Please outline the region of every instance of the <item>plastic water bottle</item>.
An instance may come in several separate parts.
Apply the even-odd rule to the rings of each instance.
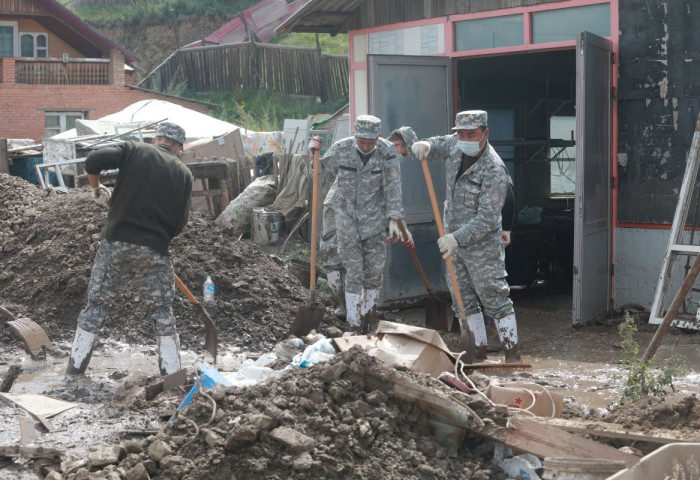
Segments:
[[[204,302],[209,302],[213,301],[215,292],[215,286],[210,276],[207,276],[203,286],[203,296]]]

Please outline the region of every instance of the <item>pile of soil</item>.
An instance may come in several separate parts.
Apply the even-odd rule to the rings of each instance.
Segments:
[[[608,422],[618,424],[637,431],[644,431],[648,429],[666,429],[673,430],[680,435],[684,433],[695,434],[700,428],[700,406],[696,395],[678,394],[667,394],[662,397],[652,396],[643,397],[628,405],[618,406],[608,415],[604,419]]]
[[[52,340],[72,340],[78,315],[86,303],[88,282],[107,212],[93,201],[89,189],[43,190],[17,177],[0,174],[0,295],[4,306],[17,315],[27,316],[43,327]],[[299,307],[308,303],[308,292],[286,268],[282,259],[269,256],[249,242],[239,242],[197,212],[192,212],[187,227],[173,242],[170,249],[174,270],[200,300],[202,284],[209,274],[217,287],[215,301],[206,304],[206,309],[217,324],[220,342],[244,348],[249,351],[269,351],[289,328]],[[144,310],[133,292],[127,286],[112,313],[107,319],[101,335],[129,343],[151,344],[153,340],[153,329]],[[203,348],[204,331],[201,311],[178,292],[173,307],[183,348]],[[0,342],[17,342],[6,329],[0,331]],[[330,323],[336,322],[328,312],[325,319]]]
[[[215,388],[205,395],[197,394],[192,404],[180,413],[177,419],[154,436],[141,440],[129,440],[115,450],[122,458],[117,465],[111,465],[102,471],[91,471],[87,466],[63,476],[65,480],[88,478],[108,478],[116,474],[126,478],[153,478],[207,479],[254,478],[282,479],[291,478],[359,478],[378,479],[393,478],[438,479],[448,478],[503,479],[505,474],[485,457],[476,455],[467,448],[446,448],[435,440],[427,414],[408,403],[394,398],[389,392],[400,375],[450,395],[451,390],[436,380],[426,376],[398,372],[366,354],[360,348],[354,348],[312,368],[284,372],[279,376],[248,388]],[[502,424],[507,420],[476,397],[470,403],[467,396],[460,396],[483,417]]]

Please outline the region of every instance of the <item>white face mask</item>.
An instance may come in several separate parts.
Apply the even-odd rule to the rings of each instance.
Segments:
[[[481,151],[480,143],[484,136],[485,131],[479,141],[462,141],[458,140],[457,143],[458,148],[465,154],[469,156],[473,156],[479,153],[480,149]]]
[[[373,148],[368,152],[363,152],[357,144],[356,143],[355,147],[358,152],[365,157],[369,157],[370,156],[375,152],[377,147],[376,148],[376,144],[374,148]]]

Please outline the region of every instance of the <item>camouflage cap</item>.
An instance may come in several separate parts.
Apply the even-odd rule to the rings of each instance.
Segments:
[[[460,112],[456,115],[455,126],[451,130],[469,130],[481,127],[487,127],[487,112],[482,110],[470,110]]]
[[[159,123],[156,133],[156,137],[165,137],[174,140],[184,146],[186,136],[183,128],[176,124],[168,121]]]
[[[410,150],[412,145],[417,141],[417,136],[410,126],[403,126],[398,129],[407,149]]]
[[[354,135],[361,138],[374,139],[378,138],[380,134],[381,124],[381,120],[375,116],[369,115],[361,115],[356,118],[354,125]]]

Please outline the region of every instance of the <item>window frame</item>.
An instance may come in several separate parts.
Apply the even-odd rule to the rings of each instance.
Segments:
[[[23,31],[18,33],[19,43],[19,51],[17,56],[23,58],[49,58],[49,37],[47,32],[27,32]],[[21,56],[21,41],[23,35],[30,35],[33,40],[33,55],[28,57],[29,56]],[[46,46],[40,48],[46,52],[45,57],[39,57],[38,52],[39,48],[37,44],[37,40],[39,36],[44,36],[46,39]]]
[[[8,26],[13,28],[13,57],[17,57],[19,53],[19,41],[18,26],[18,22],[0,21],[0,26]]]
[[[66,127],[67,116],[76,116],[80,115],[80,119],[86,119],[86,111],[75,110],[77,111],[44,111],[45,124],[44,137],[48,138],[68,130]],[[59,123],[58,127],[60,131],[48,135],[49,127],[46,126],[46,119],[49,117],[59,117]],[[52,131],[57,127],[50,127]]]

